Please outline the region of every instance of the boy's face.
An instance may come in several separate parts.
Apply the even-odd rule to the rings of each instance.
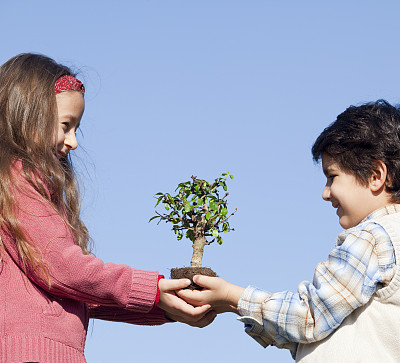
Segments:
[[[322,167],[327,180],[322,196],[324,200],[331,202],[333,207],[337,210],[340,225],[345,229],[347,229],[355,226],[376,209],[380,207],[377,202],[376,194],[371,190],[369,186],[364,186],[356,179],[354,175],[342,170],[329,154],[322,154]]]

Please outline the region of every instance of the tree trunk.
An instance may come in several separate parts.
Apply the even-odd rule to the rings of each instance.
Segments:
[[[191,261],[191,267],[201,267],[202,265],[202,261],[204,249],[204,247],[206,243],[205,233],[206,221],[204,217],[202,216],[197,216],[197,221],[196,226],[194,232],[193,253]]]
[[[205,239],[204,235],[196,238],[193,244],[193,253],[191,261],[191,267],[201,267],[202,265],[202,261],[204,248],[206,241],[206,237]]]

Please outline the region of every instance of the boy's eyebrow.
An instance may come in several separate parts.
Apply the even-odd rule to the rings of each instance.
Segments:
[[[323,172],[325,176],[326,176],[334,171],[335,169],[336,168],[332,167],[332,165],[328,165],[328,166],[323,167]]]

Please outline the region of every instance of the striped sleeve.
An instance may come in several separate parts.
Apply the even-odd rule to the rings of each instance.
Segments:
[[[285,292],[271,294],[252,287],[247,288],[242,295],[238,305],[240,316],[239,320],[245,323],[246,332],[258,341],[262,346],[275,345],[281,348],[289,348],[294,355],[298,343],[310,343],[323,339],[334,331],[351,312],[368,302],[377,288],[389,282],[393,276],[395,264],[394,250],[389,236],[383,227],[375,223],[369,222],[350,229],[340,235],[335,248],[329,255],[327,261],[317,265],[312,282],[303,282],[299,284],[297,293]]]

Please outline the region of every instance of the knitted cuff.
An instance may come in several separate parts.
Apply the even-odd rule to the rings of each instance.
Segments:
[[[157,290],[156,297],[153,309],[156,308],[159,302],[160,298],[160,290],[157,282]],[[164,275],[159,275],[158,277],[158,281],[159,283],[160,279],[164,278]]]

